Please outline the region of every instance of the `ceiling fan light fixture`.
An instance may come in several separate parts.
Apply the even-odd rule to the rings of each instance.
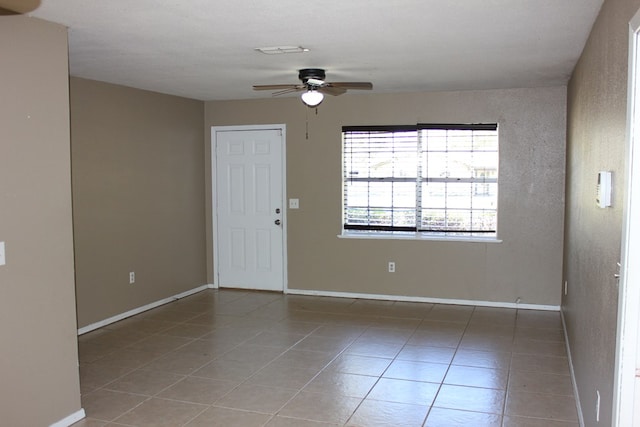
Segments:
[[[310,89],[302,93],[301,98],[303,103],[309,107],[316,107],[324,100],[324,95],[316,90]]]

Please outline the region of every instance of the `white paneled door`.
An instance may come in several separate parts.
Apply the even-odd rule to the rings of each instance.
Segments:
[[[212,136],[215,173],[215,188],[214,211],[216,215],[216,229],[214,235],[217,253],[218,285],[224,287],[282,291],[284,287],[284,246],[283,167],[284,133],[283,128],[257,128],[252,126],[239,128],[213,128]]]

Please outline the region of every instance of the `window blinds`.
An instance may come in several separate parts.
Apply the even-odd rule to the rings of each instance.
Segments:
[[[498,143],[497,124],[420,124],[411,126],[348,126],[343,128],[343,202],[344,230],[413,231],[491,233],[496,231],[497,221],[498,162]]]

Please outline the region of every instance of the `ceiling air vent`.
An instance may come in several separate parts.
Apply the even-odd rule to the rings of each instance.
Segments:
[[[273,47],[269,47],[255,48],[255,50],[264,54],[271,55],[283,54],[294,53],[299,53],[308,52],[310,49],[299,46],[277,46]]]

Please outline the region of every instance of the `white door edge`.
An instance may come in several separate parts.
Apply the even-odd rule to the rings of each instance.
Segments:
[[[283,293],[287,293],[288,287],[288,278],[287,219],[288,203],[286,203],[287,196],[286,187],[286,124],[267,124],[265,125],[249,125],[211,126],[211,155],[211,193],[212,230],[213,282],[214,288],[219,288],[219,252],[218,248],[217,211],[216,201],[217,199],[217,187],[215,166],[216,164],[216,153],[217,133],[231,131],[270,130],[280,130],[282,137],[282,157],[281,161],[282,173],[282,187],[283,203],[282,214],[283,230],[282,234],[283,268]]]
[[[623,220],[618,308],[618,316],[614,386],[612,426],[627,426],[638,425],[640,421],[635,413],[634,403],[636,399],[636,369],[638,365],[638,346],[640,313],[640,230],[637,219],[640,215],[640,78],[640,56],[638,55],[640,47],[640,9],[631,20],[629,26],[629,45],[627,102],[626,167],[626,197],[623,208]],[[635,224],[631,219],[636,218]]]

